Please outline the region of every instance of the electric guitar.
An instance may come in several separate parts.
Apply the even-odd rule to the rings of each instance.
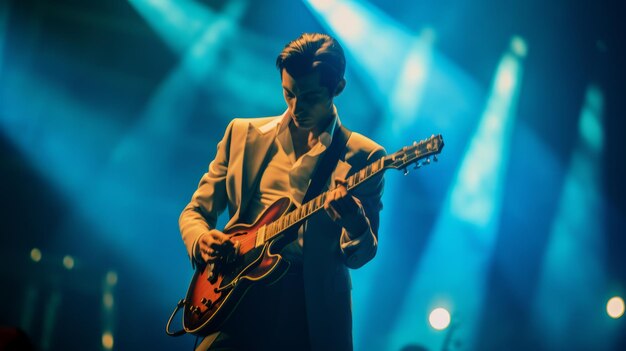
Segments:
[[[292,202],[287,198],[281,198],[268,207],[253,224],[237,224],[223,232],[231,237],[229,241],[237,243],[234,254],[219,262],[209,263],[196,269],[188,289],[185,299],[180,300],[176,308],[170,317],[165,330],[168,335],[176,336],[188,333],[199,335],[206,335],[218,330],[223,323],[234,310],[240,300],[252,284],[259,282],[271,283],[281,278],[290,264],[280,256],[279,252],[286,245],[297,238],[297,229],[302,222],[315,213],[323,208],[328,191],[292,210]],[[348,192],[377,174],[387,169],[398,169],[408,173],[407,167],[415,163],[417,168],[431,163],[431,157],[437,162],[436,155],[440,153],[444,145],[442,135],[433,136],[429,138],[405,147],[370,164],[346,179]],[[169,327],[173,318],[181,307],[183,309],[183,330],[170,332]]]

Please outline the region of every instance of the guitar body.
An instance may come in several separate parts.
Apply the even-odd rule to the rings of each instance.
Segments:
[[[271,241],[257,247],[257,233],[260,228],[285,214],[291,207],[291,201],[287,198],[281,198],[268,207],[254,224],[236,224],[223,233],[230,235],[231,241],[240,243],[238,254],[233,262],[221,265],[217,270],[215,264],[208,264],[203,267],[198,267],[193,276],[184,301],[183,325],[185,332],[199,335],[206,335],[218,330],[236,308],[238,303],[253,284],[262,281],[269,284],[278,280],[284,275],[289,265],[278,253],[290,240],[279,240]],[[214,270],[216,274],[212,277]]]

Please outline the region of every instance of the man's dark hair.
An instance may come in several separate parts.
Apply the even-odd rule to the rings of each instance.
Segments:
[[[316,72],[320,72],[320,85],[327,87],[331,95],[334,93],[337,86],[344,76],[346,62],[343,50],[339,43],[329,35],[317,33],[304,33],[301,36],[287,44],[277,58],[276,65],[280,73],[285,69],[290,75],[296,79],[308,74]]]

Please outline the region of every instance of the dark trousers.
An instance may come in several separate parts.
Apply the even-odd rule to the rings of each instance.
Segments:
[[[301,268],[291,267],[287,273],[277,282],[270,285],[262,283],[255,284],[246,294],[235,311],[230,317],[208,350],[214,351],[281,350],[310,350],[310,345],[304,295],[304,286]]]

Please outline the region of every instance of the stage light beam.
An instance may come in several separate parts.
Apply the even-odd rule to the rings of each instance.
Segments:
[[[407,54],[410,46],[405,43],[412,43],[413,36],[403,29],[388,16],[367,3],[350,0],[340,1],[322,1],[306,0],[305,2],[311,9],[313,13],[341,42],[343,47],[356,67],[363,68],[370,75],[363,78],[369,80],[368,84],[377,94],[373,96],[386,96],[393,87],[398,75],[398,70],[403,66],[403,59]],[[376,51],[376,56],[370,53]]]
[[[184,52],[188,46],[192,44],[203,31],[206,26],[214,20],[214,13],[202,5],[190,0],[129,0],[130,4],[141,14],[150,25],[163,39],[168,46],[174,51],[180,53]]]
[[[604,212],[604,205],[601,197],[602,187],[602,143],[603,139],[602,122],[604,106],[602,91],[596,84],[589,84],[579,118],[579,135],[572,151],[563,183],[563,187],[546,246],[536,296],[532,306],[536,327],[543,337],[547,346],[553,349],[601,349],[610,348],[614,328],[598,316],[598,307],[588,302],[601,300],[605,292],[607,281],[605,262],[604,224],[602,220]],[[563,294],[562,291],[576,291],[576,294]]]
[[[431,348],[435,348],[442,343],[442,336],[415,327],[421,325],[418,316],[426,314],[430,306],[445,303],[458,313],[463,313],[465,322],[462,329],[456,331],[464,340],[469,349],[473,348],[477,329],[481,319],[487,272],[491,260],[499,222],[510,145],[522,75],[522,62],[510,49],[503,56],[496,70],[489,97],[474,135],[471,139],[454,181],[435,224],[403,304],[402,313],[397,319],[389,343],[391,349],[396,349],[409,343],[419,342]]]

